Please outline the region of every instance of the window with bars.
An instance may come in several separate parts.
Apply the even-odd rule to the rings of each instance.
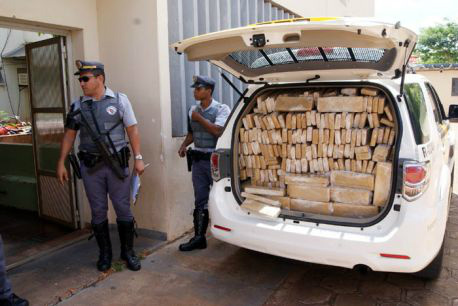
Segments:
[[[262,68],[275,65],[281,65],[295,63],[315,61],[343,62],[348,61],[367,63],[378,63],[383,57],[386,51],[385,49],[371,48],[355,48],[333,47],[306,47],[302,48],[274,48],[233,52],[230,56],[232,59],[241,64],[252,69]]]

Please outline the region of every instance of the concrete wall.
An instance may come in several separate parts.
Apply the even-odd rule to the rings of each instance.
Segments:
[[[424,76],[429,79],[436,90],[439,96],[444,107],[446,113],[448,114],[448,108],[450,104],[458,104],[458,96],[451,96],[452,88],[452,78],[458,78],[458,70],[417,70],[416,73]]]
[[[72,39],[75,46],[73,50],[76,57],[84,56],[95,59],[99,59],[96,1],[92,0],[42,0],[38,1],[20,0],[4,0],[0,2],[0,24],[13,23],[18,24],[25,28],[40,30],[41,28],[45,32],[50,28],[57,30],[72,30]]]
[[[314,0],[273,0],[277,3],[304,17],[326,17],[330,16],[334,17],[343,16],[366,17],[373,17],[375,13],[375,9],[374,0],[322,0],[318,1]]]
[[[168,239],[173,239],[192,227],[191,215],[194,199],[190,175],[187,171],[185,160],[178,157],[177,152],[183,138],[172,138],[172,114],[170,90],[168,32],[167,0],[138,0],[131,2],[124,0],[44,0],[38,1],[16,0],[3,0],[0,4],[0,25],[10,22],[25,26],[68,31],[73,43],[71,60],[79,58],[101,60],[106,64],[107,83],[112,89],[124,92],[129,96],[138,119],[144,158],[146,162],[151,164],[142,178],[142,190],[137,204],[133,209],[140,228],[152,230],[158,233],[166,233]],[[308,6],[315,8],[312,15],[345,15],[351,4],[340,0],[341,13],[329,6],[330,1],[324,6],[313,1],[306,1]],[[84,195],[83,220],[89,221],[89,211]],[[79,95],[78,85],[74,82],[74,96]],[[287,9],[293,2],[283,4]],[[114,222],[112,211],[110,221]]]
[[[144,0],[137,0],[133,6],[131,2],[121,0],[97,0],[97,12],[99,35],[100,57],[106,67],[107,83],[112,89],[126,93],[129,97],[137,117],[141,137],[142,153],[146,163],[150,163],[141,179],[143,183],[138,203],[133,209],[135,217],[140,228],[145,228],[164,233],[168,233],[168,218],[170,214],[171,204],[167,201],[166,182],[167,178],[163,138],[163,119],[166,126],[171,126],[171,113],[166,113],[162,119],[161,106],[161,94],[168,91],[167,84],[162,87],[159,80],[161,71],[159,68],[160,62],[168,62],[166,58],[160,57],[158,53],[158,44],[167,45],[166,41],[160,42],[158,36],[158,12],[156,1]],[[170,172],[174,171],[173,166]]]

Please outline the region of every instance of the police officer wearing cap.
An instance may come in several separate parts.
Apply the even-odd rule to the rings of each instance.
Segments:
[[[130,207],[130,184],[128,164],[130,152],[125,134],[127,132],[134,157],[134,169],[140,176],[144,170],[144,165],[140,151],[140,142],[136,119],[130,101],[125,94],[114,92],[105,85],[104,64],[97,62],[77,61],[77,73],[79,82],[84,95],[72,103],[70,112],[67,116],[65,132],[61,145],[61,150],[57,168],[57,175],[62,184],[68,180],[68,174],[64,163],[71,150],[78,132],[80,139],[78,156],[80,160],[80,171],[90,205],[92,216],[91,226],[99,248],[99,259],[97,263],[98,270],[105,271],[111,268],[112,256],[112,248],[110,239],[107,214],[108,206],[107,194],[109,195],[117,216],[117,223],[121,246],[121,259],[125,260],[128,268],[134,271],[140,270],[141,264],[133,249],[133,244],[135,231],[134,220]],[[101,148],[109,148],[110,155],[101,153]]]
[[[211,97],[215,87],[215,81],[209,77],[203,76],[195,76],[191,87],[194,88],[194,98],[198,101],[197,105],[193,105],[189,110],[188,123],[188,133],[178,152],[180,157],[186,156],[186,149],[190,144],[194,143],[194,148],[190,153],[192,157],[192,178],[195,200],[195,208],[193,214],[194,227],[195,235],[190,241],[179,246],[179,250],[184,251],[190,251],[196,249],[204,249],[207,245],[205,235],[209,220],[208,207],[209,194],[212,183],[210,164],[210,157],[216,146],[218,138],[222,134],[225,123],[230,113],[230,108],[226,105],[218,102]]]
[[[3,246],[3,241],[0,235],[0,306],[27,306],[29,305],[28,301],[19,297],[12,292],[11,284],[7,278],[6,273],[6,266],[4,257]]]

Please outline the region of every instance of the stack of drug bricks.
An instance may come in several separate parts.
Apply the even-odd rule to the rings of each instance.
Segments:
[[[245,188],[241,196],[246,199],[241,208],[258,213],[261,208],[269,211],[268,216],[278,216],[280,208],[303,212],[348,217],[366,217],[376,215],[381,207],[385,205],[390,193],[392,169],[392,150],[395,140],[396,132],[392,109],[383,94],[376,89],[368,88],[343,88],[324,91],[308,91],[296,95],[274,94],[258,97],[256,107],[242,118],[242,126],[239,131],[239,174]]]

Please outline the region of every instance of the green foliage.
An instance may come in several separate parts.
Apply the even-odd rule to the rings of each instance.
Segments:
[[[445,20],[445,23],[423,29],[422,30],[419,37],[416,53],[420,56],[421,62],[425,64],[437,64],[458,63],[458,23]]]
[[[124,270],[125,266],[124,262],[120,261],[116,261],[112,263],[112,269],[116,272],[120,272]]]

